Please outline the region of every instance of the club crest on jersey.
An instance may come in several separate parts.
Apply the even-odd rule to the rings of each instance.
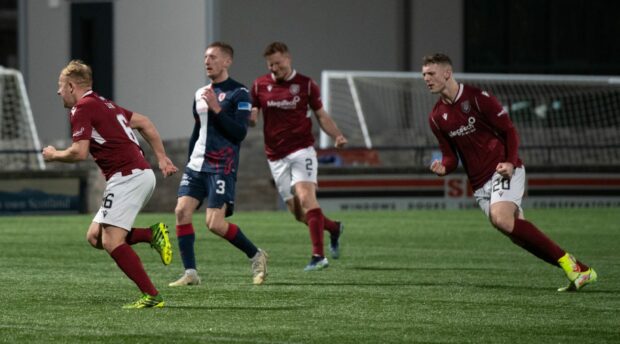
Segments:
[[[300,88],[299,84],[292,84],[289,88],[290,93],[293,95],[297,95],[299,93],[300,89]]]
[[[461,103],[461,109],[463,112],[464,113],[469,113],[469,112],[471,108],[470,104],[468,100],[465,100],[465,101]]]
[[[222,92],[220,94],[219,92],[218,99],[221,103],[226,97],[226,93]]]
[[[442,118],[445,120],[447,120],[448,116],[448,113],[443,113]]]
[[[267,85],[267,88],[268,92],[271,92],[273,88],[273,86],[271,85]]]

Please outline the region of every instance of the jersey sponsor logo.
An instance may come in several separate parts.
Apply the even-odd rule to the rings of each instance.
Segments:
[[[83,128],[85,127],[81,127],[79,130],[75,131],[72,133],[72,137],[77,137],[83,134],[85,129]]]
[[[218,99],[221,103],[226,97],[226,93],[225,92],[221,92],[220,94],[219,92]]]
[[[289,88],[290,93],[293,95],[297,95],[299,93],[300,89],[300,85],[296,84],[292,84]]]
[[[471,106],[468,100],[465,100],[465,101],[461,103],[461,109],[463,113],[469,113]]]
[[[250,111],[251,109],[251,103],[247,102],[240,102],[238,105],[238,110],[243,110]]]
[[[451,137],[468,135],[474,133],[476,130],[475,125],[476,119],[473,117],[469,117],[468,120],[468,125],[466,126],[462,125],[457,129],[449,132],[449,136]]]
[[[302,99],[298,96],[296,96],[291,100],[285,100],[287,99],[277,101],[271,100],[268,101],[267,104],[268,107],[274,107],[282,109],[294,109],[297,107],[297,103]]]

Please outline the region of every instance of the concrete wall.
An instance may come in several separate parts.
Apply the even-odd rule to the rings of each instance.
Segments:
[[[412,62],[411,66],[413,71],[421,71],[421,61],[423,56],[437,52],[442,52],[449,55],[453,62],[455,71],[462,72],[464,64],[464,0],[438,0],[430,1],[422,0],[412,1],[411,12],[411,27],[412,47],[411,56]]]
[[[114,72],[116,101],[121,105],[133,111],[145,114],[155,122],[162,136],[167,139],[189,137],[194,123],[191,111],[194,91],[205,84],[205,75],[203,65],[204,49],[207,35],[205,22],[206,8],[204,0],[187,0],[179,1],[157,0],[114,1],[115,41],[115,53]]]
[[[236,48],[236,58],[230,74],[248,86],[257,76],[268,72],[261,52],[270,41],[279,40],[287,42],[292,52],[294,67],[319,81],[321,71],[329,69],[366,70],[402,70],[409,66],[418,71],[421,56],[432,51],[445,51],[454,57],[457,71],[462,67],[462,14],[463,0],[450,1],[402,0],[263,0],[259,1],[241,0],[114,0],[114,73],[115,101],[129,109],[149,115],[159,127],[163,138],[168,139],[187,137],[191,129],[190,107],[192,91],[204,84],[203,53],[207,42],[217,39],[230,42]],[[43,143],[52,143],[56,140],[70,137],[65,112],[56,94],[58,72],[70,59],[70,0],[21,0],[26,7],[26,78],[36,123]]]
[[[275,40],[285,41],[292,53],[293,67],[319,81],[321,70],[332,69],[363,70],[401,70],[404,65],[402,58],[404,52],[403,35],[402,0],[334,0],[264,0],[258,1],[236,0],[227,0],[220,3],[219,31],[222,40],[230,42],[238,51],[232,73],[242,82],[249,84],[258,76],[268,72],[262,53],[266,45]]]
[[[185,164],[187,143],[193,124],[190,111],[193,92],[205,83],[203,56],[206,45],[213,40],[223,40],[232,44],[236,51],[231,76],[249,86],[256,77],[267,72],[262,53],[265,46],[276,39],[286,42],[291,50],[294,68],[320,82],[321,70],[375,70],[398,71],[411,67],[416,71],[420,70],[419,61],[424,54],[440,50],[451,54],[459,71],[462,64],[462,8],[463,0],[364,0],[256,0],[111,0],[114,5],[114,100],[124,107],[148,115],[156,124],[175,163],[180,167]],[[70,135],[66,112],[56,94],[58,73],[70,58],[70,0],[19,0],[25,4],[26,32],[26,79],[38,131],[43,145],[65,140],[60,146],[66,145]],[[278,203],[262,148],[262,133],[259,127],[250,131],[242,147],[237,196],[237,209],[275,209]],[[146,210],[170,211],[174,208],[179,175],[167,180],[158,180],[158,189]],[[93,206],[104,184],[97,173],[93,172]],[[54,165],[54,169],[80,166]],[[95,168],[91,161],[89,168]]]
[[[67,2],[60,2],[57,7],[50,7],[48,1],[26,1],[26,35],[27,39],[26,46],[26,58],[27,64],[25,79],[35,121],[42,144],[52,143],[56,140],[70,137],[67,113],[63,108],[62,102],[56,94],[58,87],[58,76],[60,71],[68,62],[70,51],[69,29],[70,21]]]
[[[206,10],[205,0],[168,1],[164,0],[114,0],[114,74],[115,102],[134,111],[146,114],[159,126],[163,138],[175,138],[189,136],[193,122],[190,112],[193,92],[205,83],[203,56],[207,33],[205,20]],[[61,101],[56,95],[58,74],[70,58],[70,1],[52,1],[30,0],[26,2],[27,71],[26,79],[34,116],[41,140],[45,144],[69,137],[69,125]]]

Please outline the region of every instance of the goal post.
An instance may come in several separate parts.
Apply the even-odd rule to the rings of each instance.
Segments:
[[[508,111],[520,135],[520,153],[528,166],[620,166],[620,77],[478,74],[454,73],[457,82],[470,84],[494,94]],[[420,73],[406,72],[323,71],[321,81],[322,95],[325,108],[349,140],[350,147],[376,150],[380,152],[382,164],[405,166],[426,166],[438,152],[437,142],[428,126],[428,115],[438,98],[428,91]],[[331,146],[331,141],[325,133],[321,132],[320,147],[325,149]]]
[[[22,74],[17,70],[0,67],[0,162],[0,170],[45,170],[45,163],[40,152],[42,147],[40,143]]]

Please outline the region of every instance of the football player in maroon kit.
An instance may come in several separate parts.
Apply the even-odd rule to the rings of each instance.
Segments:
[[[309,271],[319,270],[328,266],[328,261],[325,257],[323,247],[323,230],[330,232],[330,250],[333,258],[339,258],[340,252],[339,238],[343,230],[342,223],[333,221],[324,216],[316,197],[317,175],[317,157],[313,146],[312,121],[308,113],[308,108],[312,109],[320,126],[333,140],[337,148],[344,146],[347,140],[332,119],[324,109],[321,101],[319,87],[312,79],[297,72],[291,65],[291,56],[285,43],[273,42],[265,48],[264,55],[270,73],[256,79],[252,87],[252,113],[249,125],[255,126],[261,110],[264,120],[264,134],[265,150],[270,168],[279,193],[290,211],[298,221],[308,224],[312,246],[312,258],[304,270]]]
[[[570,282],[567,287],[561,288],[557,291],[576,291],[588,284],[596,281],[597,275],[595,271],[566,252],[529,221],[525,220],[521,204],[526,179],[524,166],[518,155],[518,134],[507,112],[495,97],[485,91],[466,85],[457,83],[453,76],[452,63],[449,57],[443,54],[436,54],[424,57],[422,71],[423,78],[430,92],[440,96],[429,117],[429,124],[438,141],[442,154],[442,160],[433,160],[430,170],[439,176],[444,176],[455,170],[460,159],[474,191],[474,196],[480,207],[489,218],[492,225],[506,235],[516,244],[548,263],[562,268]]]
[[[132,228],[136,216],[149,199],[155,187],[155,176],[144,156],[133,130],[138,130],[143,138],[150,144],[158,160],[158,165],[165,178],[178,170],[167,156],[159,134],[153,123],[144,115],[129,111],[98,95],[92,89],[92,72],[89,66],[78,60],[72,60],[60,73],[57,93],[62,99],[64,107],[71,110],[69,116],[72,133],[72,145],[65,150],[57,150],[52,146],[45,147],[42,152],[44,160],[71,163],[85,160],[90,152],[105,177],[107,182],[102,204],[87,232],[87,239],[92,246],[98,249],[105,249],[124,273],[136,284],[144,295],[137,301],[122,308],[139,308],[164,307],[164,301],[147,274],[140,259],[130,245],[147,241],[160,255],[163,263],[167,265],[171,263],[172,253],[167,228],[162,222],[147,228]]]

